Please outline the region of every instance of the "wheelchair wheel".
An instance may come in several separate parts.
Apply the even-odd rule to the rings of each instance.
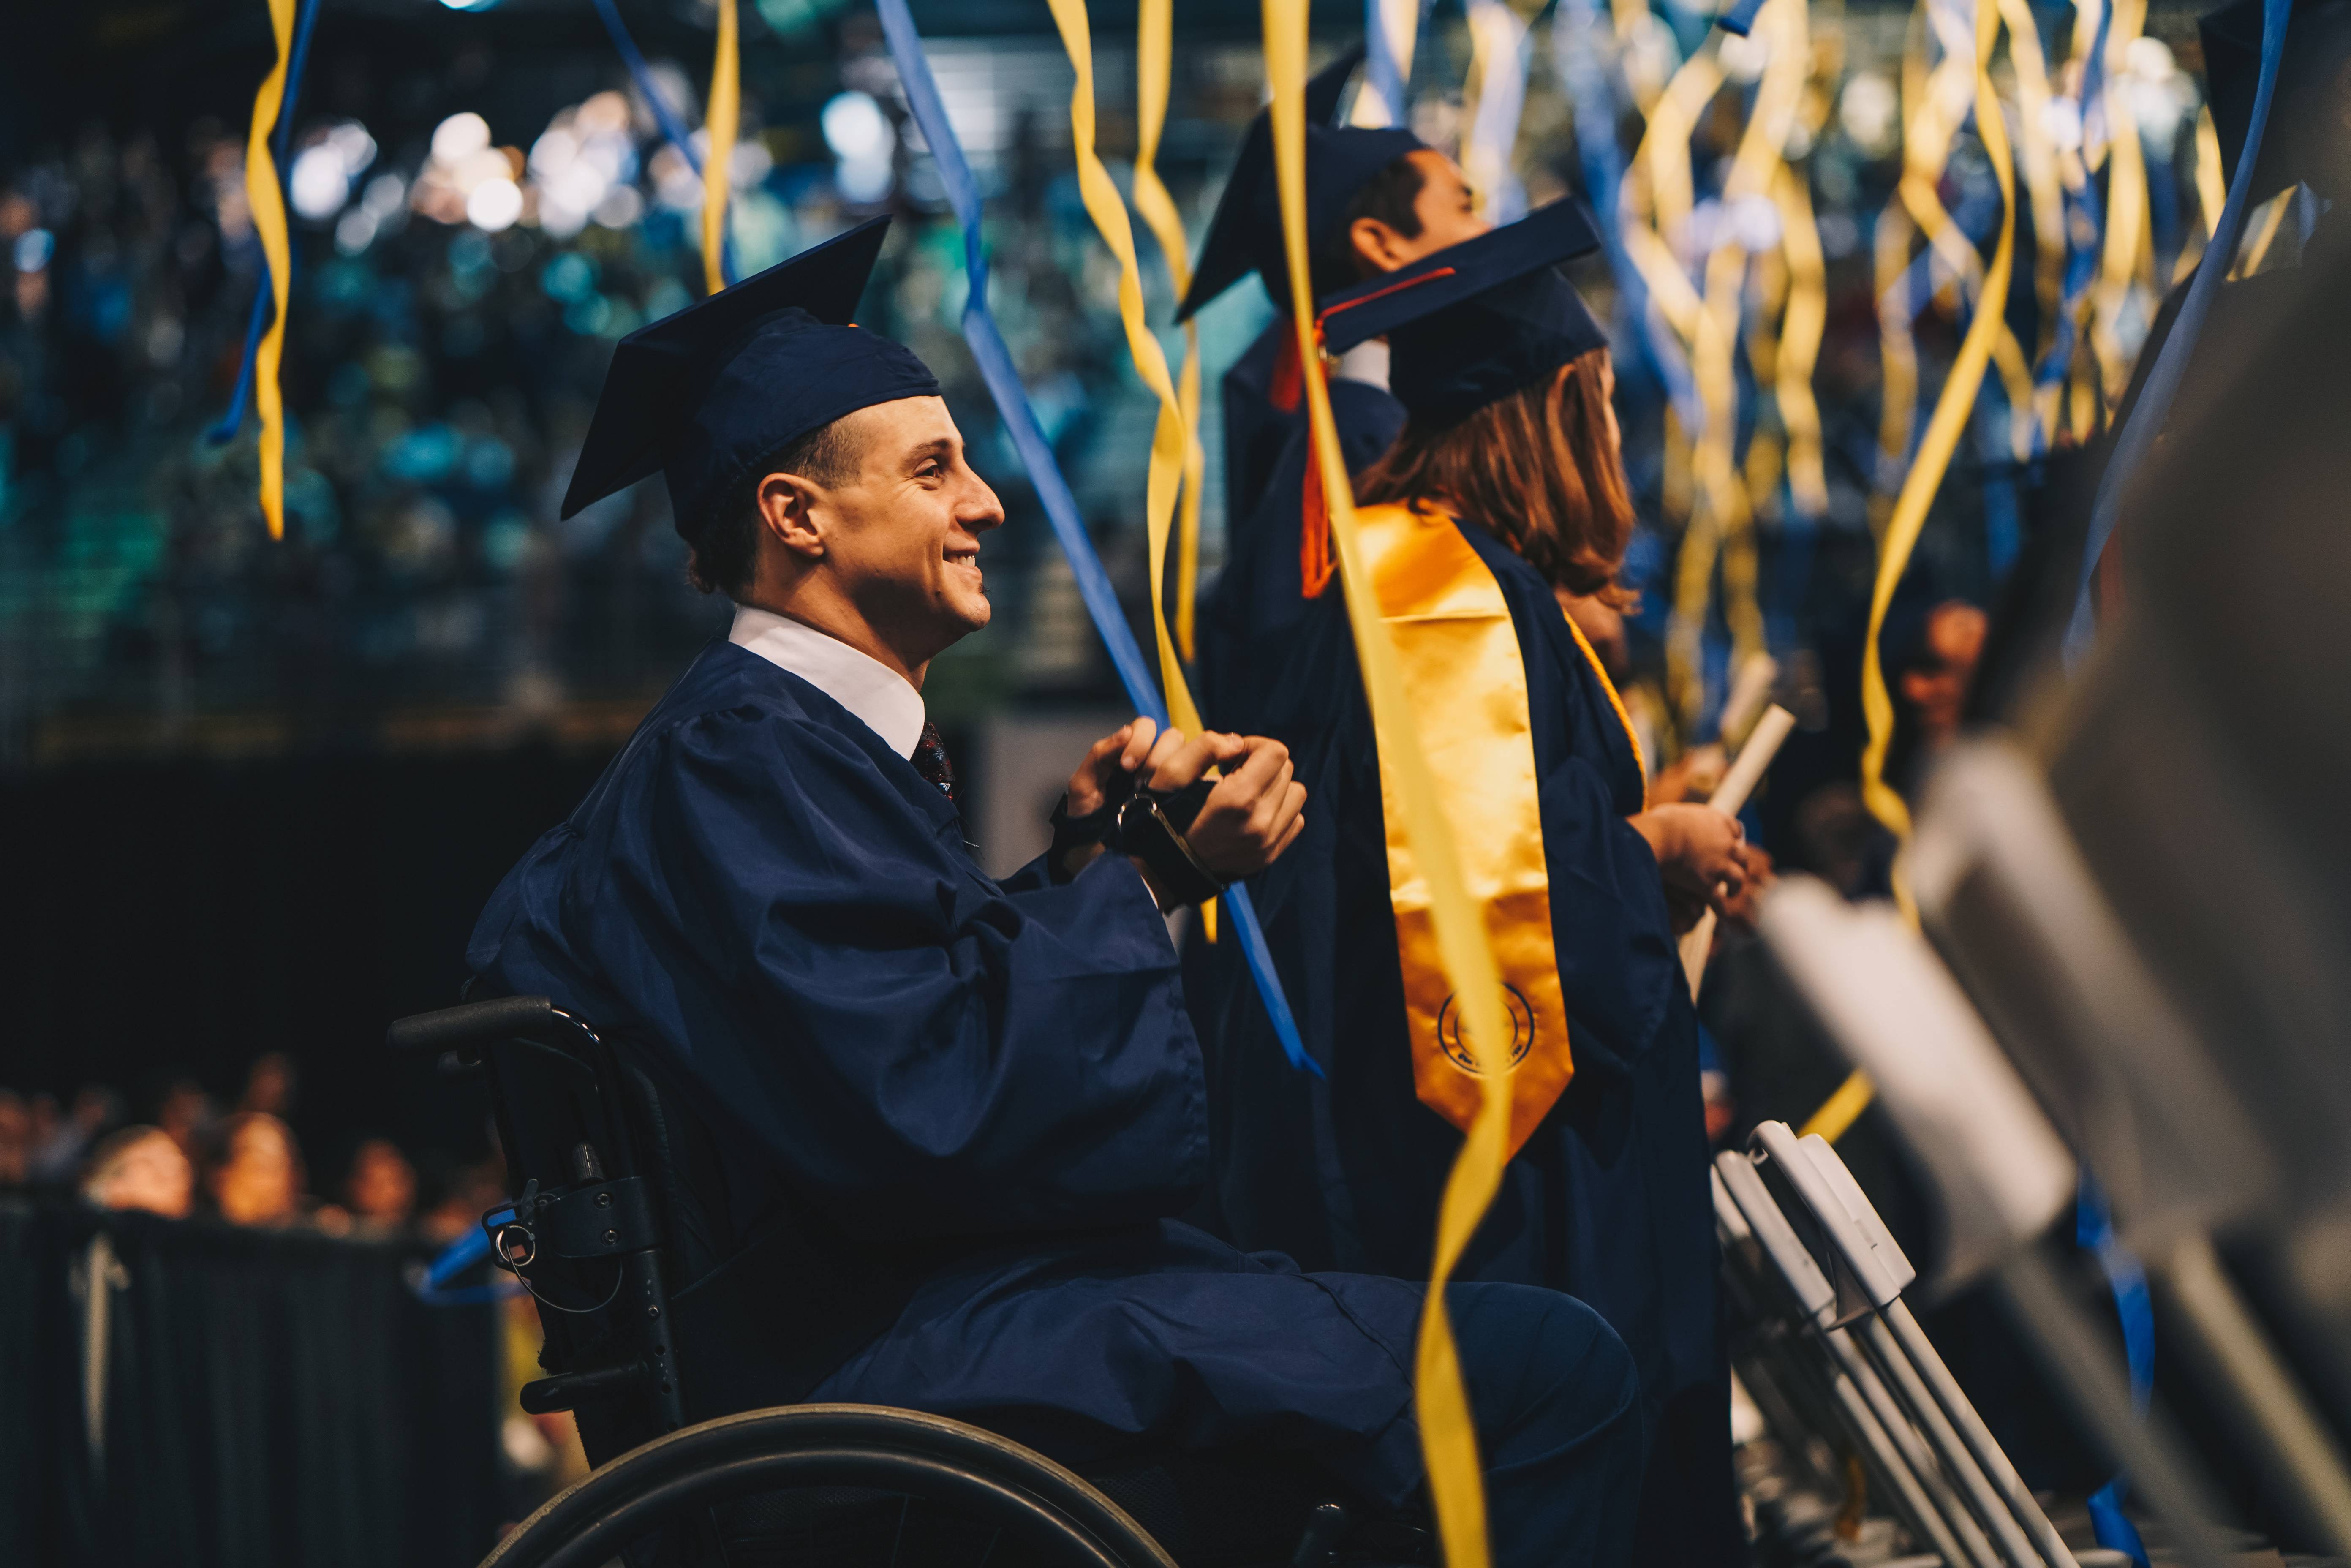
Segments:
[[[903,1410],[851,1404],[776,1407],[715,1419],[661,1437],[605,1464],[540,1508],[484,1561],[481,1568],[598,1568],[617,1559],[760,1568],[768,1563],[838,1563],[846,1568],[949,1568],[958,1563],[1000,1568],[1028,1562],[1058,1568],[1177,1568],[1173,1559],[1121,1509],[1079,1477],[1022,1446],[958,1421]]]

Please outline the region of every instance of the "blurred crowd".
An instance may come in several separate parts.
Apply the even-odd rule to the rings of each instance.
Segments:
[[[169,726],[224,709],[273,708],[314,740],[360,730],[392,705],[496,706],[525,725],[569,698],[640,695],[709,630],[712,610],[686,587],[661,486],[644,486],[560,521],[555,515],[615,340],[701,297],[700,179],[611,57],[581,63],[613,83],[555,111],[504,110],[489,58],[475,50],[427,81],[328,69],[329,28],[285,164],[295,244],[285,362],[287,539],[270,544],[256,503],[256,423],[240,373],[266,269],[246,203],[243,124],[215,115],[171,138],[90,123],[0,175],[0,639],[16,679],[0,682],[0,764],[34,722],[55,714],[127,712]],[[737,276],[766,267],[877,211],[906,218],[864,319],[906,340],[939,370],[986,463],[1017,507],[1027,491],[956,329],[962,305],[961,240],[940,212],[907,193],[919,176],[875,93],[854,86],[776,110],[782,123],[763,128],[756,78],[733,159],[730,260]],[[1112,525],[1129,506],[1126,454],[1094,478],[1085,453],[1128,401],[1148,408],[1117,350],[1114,284],[1041,120],[1019,114],[998,159],[1008,219],[994,254],[997,309],[1084,502]],[[1040,672],[1082,682],[1097,668],[1083,630],[1047,612]],[[841,77],[889,95],[895,81],[869,25],[844,27]],[[652,85],[688,124],[700,116],[686,72],[657,64]],[[1017,596],[1036,540],[998,551],[1003,589]]]
[[[434,1164],[426,1175],[393,1138],[371,1134],[353,1143],[337,1178],[317,1186],[291,1124],[299,1082],[298,1065],[282,1052],[256,1059],[235,1100],[224,1104],[191,1077],[172,1076],[136,1106],[111,1087],[84,1084],[65,1105],[47,1092],[26,1095],[0,1087],[0,1193],[70,1194],[100,1209],[142,1211],[171,1218],[208,1218],[236,1226],[307,1228],[326,1235],[368,1240],[443,1244],[471,1228],[502,1197],[502,1175],[495,1160],[475,1167]]]

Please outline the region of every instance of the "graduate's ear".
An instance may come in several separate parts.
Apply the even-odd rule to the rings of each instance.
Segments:
[[[822,530],[814,514],[820,490],[812,482],[795,475],[778,472],[765,476],[755,494],[763,532],[795,557],[812,562],[827,554]]]
[[[1417,258],[1411,251],[1409,240],[1392,225],[1377,218],[1366,216],[1356,218],[1349,226],[1349,239],[1367,272],[1392,272]]]

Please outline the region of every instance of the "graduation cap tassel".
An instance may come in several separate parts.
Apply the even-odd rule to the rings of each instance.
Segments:
[[[246,407],[251,398],[256,361],[263,335],[274,319],[275,294],[269,265],[265,258],[263,276],[257,280],[235,386],[224,417],[205,433],[206,444],[219,446],[233,441],[241,428]],[[304,0],[297,23],[282,104],[277,112],[273,155],[281,172],[287,164],[296,104],[320,0]]]
[[[1164,725],[1168,716],[1136,643],[987,304],[987,275],[978,188],[946,111],[905,0],[877,0],[877,11],[909,108],[934,159],[964,236],[968,297],[962,326],[980,372],[1072,570],[1083,602],[1134,709]],[[1225,909],[1284,1052],[1291,1066],[1321,1077],[1321,1069],[1307,1056],[1246,888],[1235,883],[1223,895]]]
[[[1290,296],[1313,446],[1330,510],[1331,532],[1383,772],[1394,779],[1411,853],[1426,882],[1437,948],[1466,1021],[1466,1043],[1479,1064],[1479,1106],[1445,1188],[1416,1358],[1416,1402],[1427,1479],[1445,1561],[1455,1568],[1488,1568],[1488,1536],[1476,1436],[1445,1304],[1445,1285],[1497,1190],[1510,1154],[1512,1096],[1505,1051],[1515,1033],[1505,1013],[1499,971],[1480,914],[1464,888],[1460,859],[1387,627],[1359,544],[1351,488],[1313,334],[1315,317],[1308,259],[1305,187],[1307,0],[1263,0],[1266,63]]]
[[[2264,0],[2258,83],[2243,149],[2216,229],[2204,250],[2204,258],[2128,420],[2121,430],[2094,501],[2075,610],[2066,636],[2065,653],[2069,664],[2083,658],[2095,636],[2092,591],[2095,572],[2116,524],[2122,497],[2135,470],[2163,425],[2211,304],[2242,235],[2263,131],[2273,98],[2285,42],[2292,0]]]

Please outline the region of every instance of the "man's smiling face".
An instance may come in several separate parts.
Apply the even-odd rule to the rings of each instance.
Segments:
[[[1004,523],[1003,507],[993,491],[969,466],[960,434],[942,398],[928,395],[872,405],[842,418],[840,433],[856,465],[853,477],[823,490],[810,515],[825,540],[824,559],[841,591],[875,632],[912,665],[925,663],[962,637],[987,625],[992,613],[978,560],[981,534]]]

